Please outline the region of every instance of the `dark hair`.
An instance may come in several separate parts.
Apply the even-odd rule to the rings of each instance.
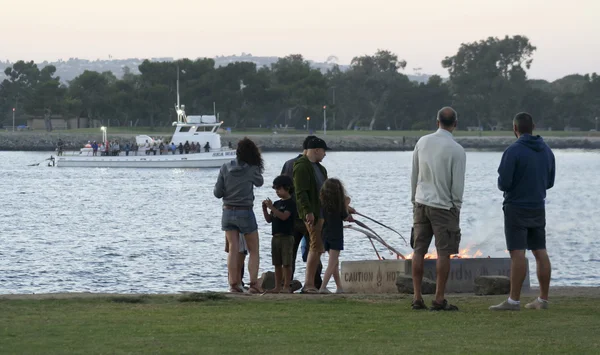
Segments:
[[[513,120],[513,124],[517,127],[517,131],[521,134],[532,134],[534,126],[534,122],[532,117],[529,113],[523,112],[519,112],[521,113],[516,114]]]
[[[253,141],[246,137],[244,139],[240,140],[237,145],[236,155],[238,160],[252,166],[258,166],[261,173],[264,171],[264,162],[261,156],[261,153],[259,149]]]
[[[344,187],[342,183],[339,179],[333,178],[325,180],[320,191],[320,199],[322,207],[326,212],[331,213],[342,213],[346,208],[346,192]]]
[[[455,110],[453,108],[449,107],[443,107],[443,108],[439,110],[437,115],[437,119],[443,127],[450,127],[454,125],[457,120],[457,114]]]
[[[294,189],[293,187],[294,187],[292,179],[288,176],[284,175],[280,175],[273,180],[273,188],[277,188],[282,187],[287,190],[290,194],[293,193]]]
[[[313,135],[308,135],[303,142],[303,146],[302,144],[303,150],[309,149],[308,148],[308,144],[312,139],[317,138],[317,137]]]

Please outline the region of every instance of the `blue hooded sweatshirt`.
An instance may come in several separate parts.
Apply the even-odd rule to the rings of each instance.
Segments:
[[[545,209],[546,190],[553,187],[555,179],[555,159],[553,153],[540,136],[533,136],[529,134],[524,134],[504,151],[498,171],[498,188],[504,192],[504,204],[527,209]]]

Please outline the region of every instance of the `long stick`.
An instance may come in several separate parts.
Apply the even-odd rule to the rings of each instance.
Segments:
[[[370,220],[375,223],[384,227],[396,233],[402,238],[406,245],[409,245],[407,241],[399,232],[392,228],[372,218],[362,214],[358,212],[354,213]]]
[[[344,227],[347,228],[355,230],[360,232],[364,234],[369,238],[371,239],[371,238],[376,240],[383,245],[389,250],[394,253],[397,254],[398,257],[402,259],[406,259],[406,257],[400,252],[388,244],[380,237],[375,233],[371,231],[361,229],[356,227],[352,225],[348,225]],[[371,229],[367,227],[366,227],[366,229]],[[363,226],[365,225],[361,223]]]

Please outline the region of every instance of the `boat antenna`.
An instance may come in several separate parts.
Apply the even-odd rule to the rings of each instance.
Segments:
[[[180,106],[180,102],[179,87],[179,65],[177,65],[177,107],[179,110]]]

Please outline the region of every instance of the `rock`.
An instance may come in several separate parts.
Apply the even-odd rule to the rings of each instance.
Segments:
[[[292,280],[290,284],[291,291],[294,292],[301,289],[302,287],[302,283],[300,281],[296,280]]]
[[[275,288],[275,273],[271,271],[267,271],[262,274],[258,281],[259,286],[264,290],[270,290],[274,288]]]
[[[499,295],[508,294],[510,291],[510,279],[505,276],[501,276],[480,276],[475,278],[474,283],[474,293],[477,295]]]
[[[414,292],[413,285],[413,281],[412,276],[408,275],[398,275],[396,278],[396,284],[399,293],[411,294]],[[436,282],[430,279],[424,277],[422,283],[422,294],[435,294],[436,286]]]

